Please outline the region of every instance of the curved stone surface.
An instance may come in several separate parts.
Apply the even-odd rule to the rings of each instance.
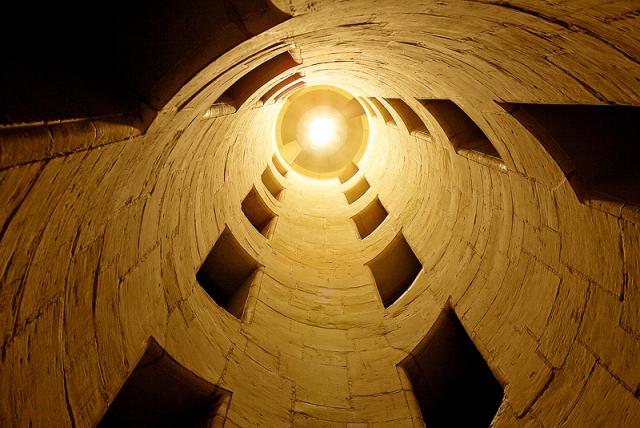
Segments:
[[[83,97],[54,98],[48,115],[0,124],[0,341],[0,426],[96,426],[144,354],[151,338],[182,367],[201,380],[231,393],[223,426],[423,426],[407,375],[396,367],[415,350],[448,304],[504,389],[504,399],[492,426],[632,426],[640,417],[638,358],[640,354],[640,216],[630,201],[604,197],[581,201],[566,175],[562,157],[550,151],[506,108],[506,104],[640,104],[639,17],[631,2],[453,1],[449,2],[292,0],[274,2],[286,16],[270,8],[266,16],[240,0],[218,3],[236,6],[221,19],[236,28],[233,40],[202,39],[202,57],[158,38],[170,54],[154,76],[160,86],[143,85],[156,116],[144,132],[118,134],[122,121],[102,121],[105,143],[85,128],[92,116],[77,117],[80,127],[65,126],[61,137],[52,131],[51,115]],[[274,146],[266,136],[286,95],[272,103],[260,100],[275,84],[298,72],[309,83],[341,85],[367,104],[372,139],[350,180],[311,180],[290,171],[284,177],[273,163]],[[196,274],[225,227],[258,266],[239,318],[218,306],[196,280]],[[409,289],[385,309],[368,265],[401,233],[422,267]],[[430,100],[450,100],[483,132],[501,161],[472,145],[467,151],[456,147],[442,122],[428,108]],[[265,80],[234,109],[215,107],[228,102],[222,95],[245,74],[285,52],[294,60],[282,73]],[[253,187],[274,218],[267,237],[258,231],[242,211],[242,202]],[[366,239],[360,239],[352,218],[377,198],[389,215]],[[424,130],[408,129],[394,99],[402,99],[425,124]],[[186,27],[200,12],[194,10],[164,11],[169,24]],[[343,194],[364,176],[371,187],[350,205]],[[283,189],[276,199],[261,180],[266,167]],[[21,105],[8,104],[15,118],[31,102],[26,93]]]

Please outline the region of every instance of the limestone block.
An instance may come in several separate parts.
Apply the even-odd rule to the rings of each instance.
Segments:
[[[558,207],[561,229],[573,232],[563,233],[563,238],[560,257],[562,262],[575,268],[594,280],[615,295],[620,296],[622,289],[622,260],[620,252],[621,244],[620,229],[617,219],[607,214],[594,210],[590,210],[584,206],[567,203],[571,198],[569,192],[574,193],[568,184],[564,184],[557,189],[556,200],[562,199],[562,203],[558,202]],[[589,248],[589,256],[585,257],[581,255],[585,250]],[[580,229],[576,229],[578,223]]]
[[[510,313],[513,324],[525,326],[533,335],[537,339],[541,337],[545,330],[552,307],[557,295],[557,291],[561,280],[559,276],[540,263],[533,260],[529,267],[524,281],[516,292],[516,299]]]
[[[584,393],[566,420],[565,426],[578,426],[585,424],[623,426],[633,426],[640,416],[640,406],[637,399],[629,391],[624,388],[600,365],[597,364],[584,389]],[[602,412],[602,406],[613,411]]]
[[[550,313],[540,339],[539,351],[556,367],[562,366],[571,347],[575,340],[586,304],[589,290],[588,281],[578,274],[563,266],[561,273],[561,282]]]
[[[593,355],[579,343],[574,343],[570,350],[567,358],[559,371],[555,373],[554,377],[532,408],[532,413],[541,421],[544,426],[561,426],[575,406],[578,401],[582,399],[587,383],[592,375],[596,363]]]
[[[401,353],[399,358],[397,352],[375,350],[366,352],[352,353],[348,353],[348,373],[350,381],[350,390],[352,395],[364,395],[380,393],[394,392],[401,388],[400,381],[397,376],[394,376],[396,370],[391,362],[402,357]]]
[[[619,324],[622,308],[617,299],[597,286],[590,286],[589,295],[584,311],[582,323],[578,335],[585,345],[589,349],[598,357],[602,364],[614,373],[630,388],[636,388],[640,383],[640,374],[636,366],[637,356],[640,351],[640,340],[634,335],[622,329]]]
[[[624,296],[621,326],[637,334],[640,332],[640,250],[640,226],[630,222],[622,222],[623,247],[624,257]]]

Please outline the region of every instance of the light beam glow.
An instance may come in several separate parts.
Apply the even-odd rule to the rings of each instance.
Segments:
[[[318,116],[311,119],[306,123],[306,132],[312,147],[317,149],[326,147],[335,141],[337,136],[336,121],[328,115]]]

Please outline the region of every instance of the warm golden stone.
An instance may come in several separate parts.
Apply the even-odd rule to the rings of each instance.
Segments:
[[[422,427],[432,400],[464,413],[470,399],[450,400],[448,388],[461,385],[457,368],[481,367],[492,393],[493,427],[634,427],[640,420],[640,215],[639,202],[640,16],[633,1],[329,0],[171,0],[164,2],[106,2],[79,19],[55,2],[45,12],[27,2],[22,15],[5,9],[0,34],[5,42],[0,83],[0,427],[82,427],[171,422],[232,427],[264,426]],[[343,117],[344,147],[333,155],[300,157],[296,119],[321,104],[309,97],[296,114],[295,101],[320,90],[338,93],[332,108]]]

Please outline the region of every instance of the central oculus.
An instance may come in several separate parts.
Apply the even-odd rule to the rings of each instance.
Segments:
[[[334,143],[336,139],[336,120],[329,116],[318,116],[308,120],[305,124],[306,132],[312,148],[321,149]]]
[[[329,157],[341,151],[349,136],[349,124],[340,110],[331,105],[324,104],[316,106],[310,107],[300,115],[296,128],[296,141],[301,145],[301,151],[313,156],[320,157]]]
[[[281,158],[285,161],[296,171],[306,176],[316,178],[333,178],[338,176],[346,167],[359,160],[363,155],[367,145],[369,136],[369,129],[367,116],[359,101],[351,94],[336,87],[324,85],[315,85],[302,88],[290,95],[284,102],[280,110],[276,126],[276,146]]]

